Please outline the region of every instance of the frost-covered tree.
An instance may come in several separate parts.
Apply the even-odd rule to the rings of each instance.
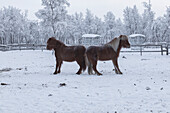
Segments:
[[[111,12],[107,12],[106,16],[105,14],[104,16],[104,20],[106,28],[106,31],[108,31],[115,28],[116,26],[115,17],[113,13]]]
[[[127,33],[125,32],[126,30],[123,23],[120,18],[116,20],[116,28],[117,28],[116,32],[116,36],[118,36],[122,34],[123,34]]]
[[[96,16],[95,15],[93,27],[94,28],[93,33],[96,34],[103,35],[104,33],[104,26],[103,28],[104,24],[101,19],[102,18],[100,18]]]
[[[94,23],[94,16],[88,8],[86,11],[86,13],[84,22],[85,26],[84,25],[85,29],[84,29],[86,34],[92,34],[94,31],[94,25],[93,27]]]
[[[136,6],[132,7],[134,8],[126,7],[126,9],[124,11],[124,22],[126,30],[126,34],[128,35],[137,33],[141,33],[142,32],[141,29],[141,18],[140,14],[139,14]]]
[[[105,37],[105,42],[107,42],[114,38],[114,37],[118,36],[123,33],[123,24],[120,19],[115,19],[115,17],[113,13],[111,12],[107,12],[106,16],[105,14],[104,17],[104,26],[105,32],[104,39]]]
[[[167,36],[166,36],[168,29],[167,23],[165,18],[164,17],[160,17],[158,18],[153,22],[152,27],[153,36],[151,40],[153,42],[163,42],[167,41]]]
[[[84,35],[84,21],[83,14],[81,13],[76,13],[72,15],[69,15],[67,18],[67,30],[66,28],[67,32],[66,35],[67,39],[67,43],[73,43],[71,44],[80,43],[78,42],[82,35],[83,33]]]
[[[170,42],[170,5],[168,8],[167,6],[166,15],[165,13],[166,26],[165,26],[167,30],[166,31],[166,40],[169,44]]]
[[[22,40],[22,39],[24,36],[25,31],[24,26],[27,22],[28,21],[27,18],[27,12],[23,13],[20,12],[22,11],[18,9],[10,6],[8,8],[4,7],[0,12],[1,12],[0,17],[0,43],[3,44],[8,44],[19,43],[23,43]]]
[[[40,10],[36,13],[36,15],[41,21],[41,23],[44,29],[46,29],[47,32],[48,30],[48,36],[47,38],[51,36],[55,36],[58,39],[62,40],[64,33],[65,35],[66,28],[66,24],[65,22],[67,14],[67,10],[65,9],[69,6],[69,2],[68,4],[67,0],[42,0],[42,6],[44,6],[44,8]]]
[[[145,2],[143,4],[145,8],[144,13],[142,15],[142,26],[143,32],[141,32],[145,35],[147,35],[145,36],[149,39],[147,39],[148,41],[152,40],[153,37],[154,39],[152,30],[152,26],[154,19],[154,15],[155,15],[153,11],[152,10],[152,6],[150,2],[150,0],[149,1],[149,3]]]
[[[107,12],[106,16],[105,14],[104,17],[104,23],[105,27],[104,25],[105,29],[105,38],[104,36],[105,42],[106,42],[110,41],[116,34],[115,35],[116,26],[115,17],[113,13],[111,12]]]

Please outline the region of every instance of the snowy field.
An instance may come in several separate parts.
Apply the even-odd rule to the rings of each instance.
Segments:
[[[160,53],[145,53],[141,57],[139,53],[121,53],[119,59],[119,63],[120,69],[123,73],[123,75],[116,75],[113,70],[113,66],[111,61],[103,62],[98,62],[98,69],[104,76],[88,75],[86,70],[82,75],[76,75],[77,69],[78,71],[78,66],[75,62],[71,63],[64,62],[62,66],[61,74],[55,75],[52,74],[55,68],[55,58],[51,51],[9,51],[7,52],[0,52],[0,83],[5,83],[8,85],[0,84],[0,113],[153,113],[170,113],[170,56],[161,56]]]

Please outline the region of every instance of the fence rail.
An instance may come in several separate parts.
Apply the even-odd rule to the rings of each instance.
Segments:
[[[44,50],[46,47],[46,45],[40,44],[10,44],[8,45],[0,45],[0,51],[4,51],[15,50],[35,50],[39,49]]]
[[[120,52],[137,52],[141,54],[139,55],[141,55],[146,52],[160,52],[162,56],[165,52],[167,56],[170,52],[169,53],[170,48],[170,44],[148,44],[146,45],[131,45],[131,49],[124,49]],[[44,51],[42,50],[46,49],[46,45],[44,44],[11,44],[7,45],[0,45],[0,51],[18,50],[40,50]]]
[[[162,56],[163,55],[165,51],[166,55],[170,54],[169,53],[170,44],[165,44],[167,45],[161,44],[149,44],[145,45],[131,45],[131,46],[131,50],[124,50],[120,52],[139,52],[141,56],[144,52],[160,52]],[[132,48],[139,48],[135,50],[132,49]],[[149,50],[148,49],[148,48],[153,48]],[[155,48],[157,49],[152,49]]]

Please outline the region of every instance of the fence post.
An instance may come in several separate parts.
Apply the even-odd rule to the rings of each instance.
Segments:
[[[163,46],[161,44],[161,55],[163,55]]]
[[[140,54],[142,57],[142,46],[140,46]]]
[[[169,52],[168,48],[169,50],[168,46],[167,44],[166,49],[166,55],[170,54],[167,52]]]
[[[19,46],[19,50],[21,51],[21,45],[17,45]]]

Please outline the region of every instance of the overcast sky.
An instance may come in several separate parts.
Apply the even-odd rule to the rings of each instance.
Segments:
[[[72,14],[76,12],[81,12],[85,13],[87,8],[91,10],[93,14],[97,15],[98,17],[103,18],[103,14],[104,16],[108,11],[112,11],[116,17],[117,18],[123,18],[123,10],[127,7],[125,6],[133,7],[133,5],[136,5],[140,13],[142,13],[144,9],[143,4],[141,4],[145,1],[148,2],[148,0],[68,0],[69,4],[70,2],[70,6],[68,9],[69,14]],[[28,10],[28,15],[29,19],[36,19],[34,13],[38,11],[38,9],[41,9],[41,0],[0,0],[0,8],[4,7],[12,6],[16,7],[22,10],[22,11],[27,10]],[[156,17],[161,16],[163,16],[166,12],[166,8],[170,6],[170,0],[151,0],[152,8],[152,10],[156,13]]]

